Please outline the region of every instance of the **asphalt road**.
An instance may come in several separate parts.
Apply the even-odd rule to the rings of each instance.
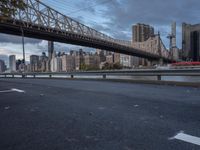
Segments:
[[[149,85],[141,84],[109,82],[76,80],[36,79],[0,79],[0,150],[200,150],[200,146],[198,145],[198,137],[200,137],[200,89],[196,88],[159,85]],[[193,141],[187,142],[177,139],[173,139],[180,131],[196,137],[197,144],[192,144]],[[13,88],[26,91],[25,92],[9,91]]]

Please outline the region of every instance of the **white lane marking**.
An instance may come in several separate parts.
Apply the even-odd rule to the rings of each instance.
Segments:
[[[23,90],[13,88],[10,90],[15,91],[21,93],[25,93],[25,91]]]
[[[178,134],[171,138],[169,139],[171,140],[175,139],[190,143],[200,146],[200,138],[198,137],[197,137],[183,133],[184,132],[179,132]]]
[[[12,92],[12,90],[3,90],[5,91],[0,91],[0,93],[5,93]]]
[[[25,93],[25,91],[23,90],[13,88],[9,90],[0,91],[0,93],[5,93],[14,92]]]

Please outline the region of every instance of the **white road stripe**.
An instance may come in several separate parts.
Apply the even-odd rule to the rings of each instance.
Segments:
[[[4,93],[13,92],[12,90],[3,90],[5,91],[0,91],[0,93]]]
[[[21,93],[25,93],[25,91],[23,90],[13,88],[10,90],[15,91]]]
[[[179,133],[173,137],[169,139],[171,139],[171,140],[175,139],[179,140],[193,144],[200,146],[200,138],[198,137],[193,136],[186,134],[182,132]]]
[[[23,90],[12,88],[13,89],[9,90],[0,91],[0,93],[5,93],[14,92],[25,93],[25,91]]]

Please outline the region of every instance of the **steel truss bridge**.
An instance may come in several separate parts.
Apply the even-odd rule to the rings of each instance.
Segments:
[[[59,42],[84,46],[101,49],[109,51],[112,51],[124,54],[146,58],[150,60],[156,60],[171,61],[171,59],[163,56],[161,51],[157,53],[153,53],[147,52],[143,50],[135,48],[132,46],[130,41],[127,41],[115,39],[109,36],[78,22],[71,18],[51,8],[38,0],[23,0],[26,4],[26,8],[23,10],[17,9],[16,13],[12,15],[8,18],[9,17],[4,17],[3,12],[0,12],[0,32],[3,33],[15,35],[23,35],[27,37]]]

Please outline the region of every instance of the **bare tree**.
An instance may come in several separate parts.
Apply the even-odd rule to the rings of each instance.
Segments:
[[[25,0],[0,0],[0,17],[3,18],[9,18],[13,15],[15,15],[17,9],[19,9],[24,10],[26,6],[25,2],[23,1]]]

